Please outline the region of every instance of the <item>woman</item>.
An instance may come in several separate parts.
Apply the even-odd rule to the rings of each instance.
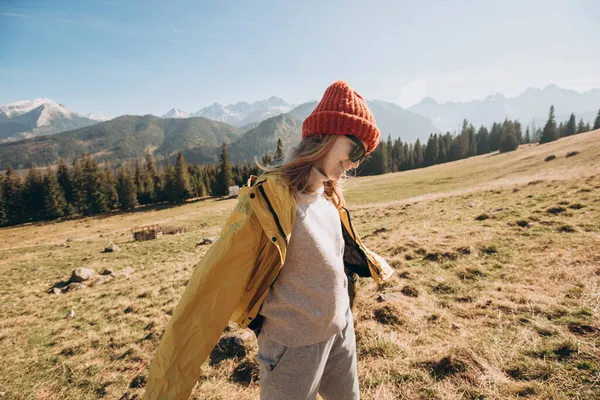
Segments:
[[[371,276],[377,284],[391,277],[392,270],[382,258],[365,247],[355,231],[338,182],[349,169],[355,168],[378,145],[380,134],[374,119],[363,98],[343,81],[337,81],[328,88],[319,104],[302,124],[302,141],[283,162],[269,167],[261,166],[264,172],[260,177],[252,176],[240,190],[238,203],[221,232],[219,239],[196,266],[161,340],[151,366],[144,399],[187,399],[200,374],[201,366],[213,348],[230,319],[258,333],[261,399],[315,399],[317,392],[327,399],[359,399],[356,365],[356,350],[352,315],[353,283],[356,276]]]

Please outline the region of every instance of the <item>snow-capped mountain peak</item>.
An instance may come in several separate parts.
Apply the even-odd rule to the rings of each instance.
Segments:
[[[52,100],[47,98],[38,98],[33,100],[26,100],[18,101],[2,105],[0,105],[0,112],[4,114],[8,118],[14,118],[29,112],[42,106],[46,106],[55,113],[60,113],[66,116],[71,116],[73,113],[61,104],[59,104]]]
[[[166,119],[167,118],[189,118],[190,114],[187,112],[183,111],[179,109],[173,108],[161,117],[162,118]]]
[[[84,115],[84,117],[95,121],[102,122],[110,120],[112,118],[96,113],[88,113]]]
[[[0,105],[0,142],[13,141],[31,137],[57,133],[63,131],[91,125],[99,121],[81,116],[77,113],[70,110],[65,106],[47,98],[37,98],[32,100],[23,100]]]

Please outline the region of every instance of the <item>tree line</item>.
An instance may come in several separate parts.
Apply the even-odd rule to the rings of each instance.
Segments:
[[[157,166],[151,154],[147,153],[143,162],[137,161],[125,163],[117,168],[112,168],[106,160],[101,166],[91,155],[86,154],[74,159],[70,165],[61,159],[56,170],[49,168],[38,168],[32,164],[24,179],[20,178],[10,166],[0,178],[0,226],[13,225],[76,215],[92,215],[114,210],[131,210],[140,205],[147,205],[166,202],[179,204],[190,198],[228,195],[230,186],[237,185],[242,186],[251,174],[258,175],[258,168],[248,165],[231,165],[228,158],[226,143],[222,145],[219,165],[188,165],[180,152],[172,166],[167,159],[161,167]]]
[[[69,165],[61,159],[56,169],[31,166],[25,178],[21,179],[10,166],[0,178],[0,226],[5,226],[78,215],[93,215],[115,210],[131,210],[139,206],[160,203],[180,204],[191,198],[228,195],[230,185],[242,186],[251,175],[259,175],[259,169],[254,165],[231,165],[227,151],[227,145],[223,142],[219,165],[188,165],[180,152],[173,166],[167,160],[159,167],[149,152],[143,161],[126,162],[114,169],[106,160],[101,166],[89,153],[76,158]],[[581,121],[577,124],[573,113],[565,123],[556,124],[553,105],[545,126],[538,129],[527,127],[524,135],[519,121],[507,119],[501,123],[494,122],[489,129],[483,126],[477,129],[465,119],[460,133],[432,134],[424,145],[418,139],[414,144],[388,138],[380,143],[369,159],[358,168],[357,175],[373,175],[419,168],[458,160],[495,151],[506,152],[516,150],[520,144],[537,142],[541,144],[594,129],[600,129],[600,109],[592,128]],[[268,152],[261,158],[264,165],[284,158],[284,146],[280,138],[273,154]]]
[[[364,176],[416,169],[498,151],[502,153],[516,150],[520,144],[533,143],[544,144],[564,137],[587,132],[591,130],[600,129],[600,109],[592,126],[581,119],[578,124],[575,116],[572,112],[567,121],[556,124],[554,106],[551,105],[547,122],[543,127],[527,126],[524,133],[521,123],[517,120],[511,120],[507,119],[500,123],[494,122],[490,128],[483,126],[477,129],[465,119],[460,132],[453,134],[451,132],[431,134],[426,144],[418,140],[414,143],[403,142],[400,138],[392,140],[390,135],[386,140],[382,140],[379,145],[364,164],[358,168],[357,175]]]

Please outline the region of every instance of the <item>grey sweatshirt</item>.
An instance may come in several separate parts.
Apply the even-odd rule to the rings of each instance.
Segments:
[[[298,347],[320,342],[341,331],[346,326],[346,312],[349,306],[349,300],[347,288],[348,283],[344,270],[343,257],[344,245],[339,214],[334,204],[323,196],[324,189],[321,181],[328,178],[313,168],[310,181],[321,182],[315,194],[297,194],[296,211],[296,218],[287,252],[286,260],[277,279],[273,284],[262,306],[260,313],[264,318],[262,329],[268,338],[287,347]]]

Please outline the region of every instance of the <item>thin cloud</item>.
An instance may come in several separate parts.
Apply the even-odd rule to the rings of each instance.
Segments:
[[[31,16],[23,14],[19,13],[1,12],[0,11],[0,16],[6,17],[21,18],[28,18]]]

